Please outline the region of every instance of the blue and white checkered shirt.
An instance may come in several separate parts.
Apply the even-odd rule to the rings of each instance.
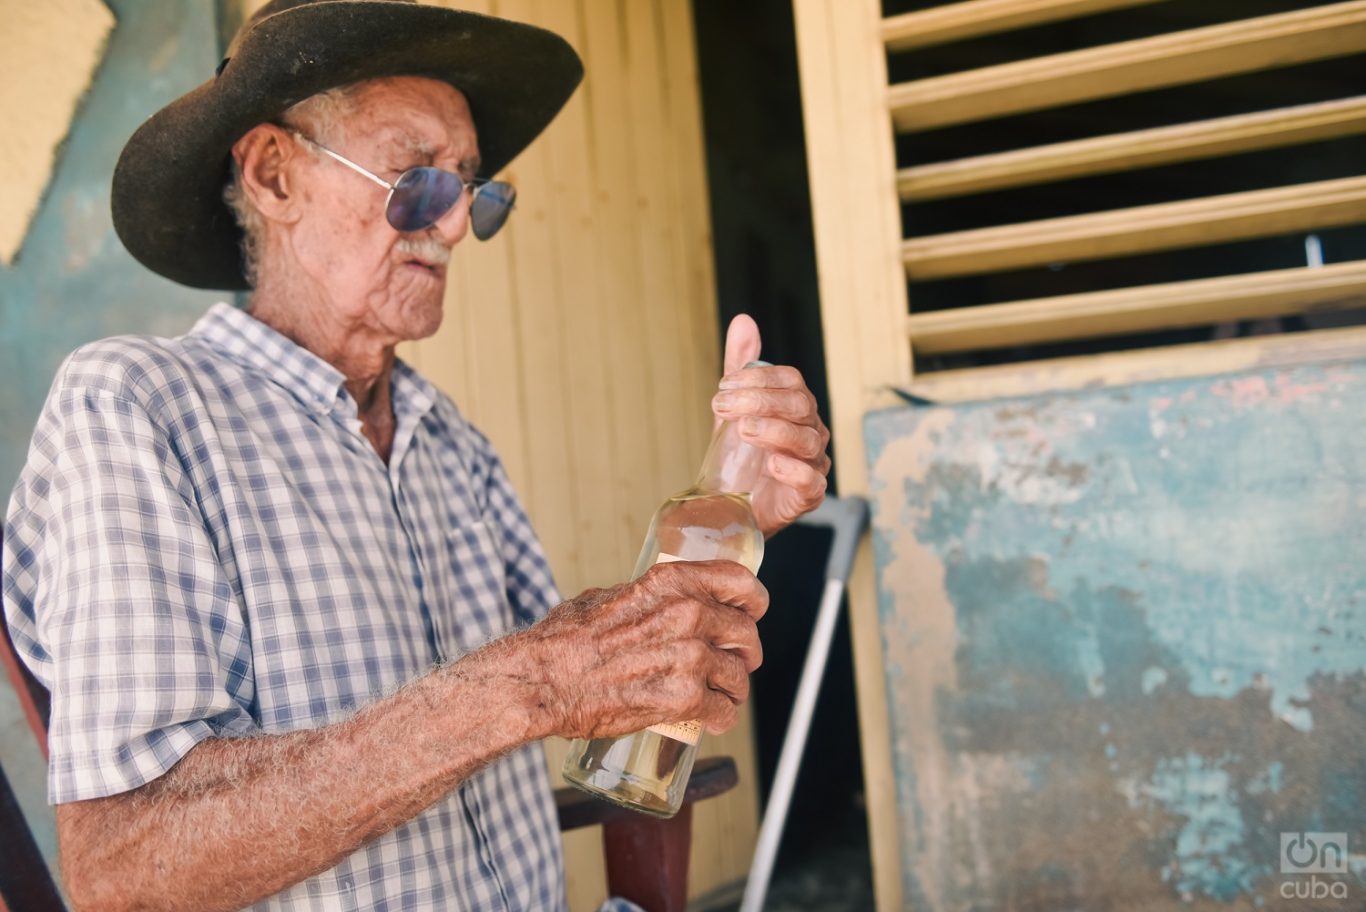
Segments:
[[[361,432],[357,409],[336,369],[243,312],[221,303],[180,339],[121,337],[83,346],[66,361],[49,396],[7,513],[3,558],[3,604],[18,651],[52,693],[50,800],[57,804],[125,792],[162,775],[202,739],[319,727],[511,629],[541,618],[558,597],[542,550],[493,450],[447,398],[401,362],[392,373],[396,433],[387,467]],[[415,819],[362,847],[339,865],[259,904],[258,909],[560,909],[565,905],[560,837],[541,747],[531,744],[494,763]]]

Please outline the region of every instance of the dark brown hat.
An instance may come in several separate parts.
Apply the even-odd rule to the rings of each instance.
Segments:
[[[254,126],[274,119],[294,104],[330,88],[377,77],[414,74],[448,82],[466,95],[478,131],[483,173],[490,176],[504,167],[548,125],[581,81],[583,70],[579,56],[562,38],[548,31],[516,22],[404,0],[273,0],[256,13],[237,35],[213,78],[154,114],[129,138],[112,177],[112,212],[115,229],[128,250],[149,269],[191,287],[246,290],[240,246],[241,231],[222,197],[230,172],[230,147]]]

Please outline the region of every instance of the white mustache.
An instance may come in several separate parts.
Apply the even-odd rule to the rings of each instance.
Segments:
[[[404,237],[399,239],[397,246],[399,252],[412,256],[432,265],[443,265],[449,262],[451,252],[450,248],[433,237],[427,236],[419,238]]]

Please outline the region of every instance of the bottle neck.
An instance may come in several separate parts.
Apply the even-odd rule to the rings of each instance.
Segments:
[[[751,494],[762,476],[767,453],[746,441],[740,435],[738,426],[735,422],[725,421],[717,427],[708,450],[695,486],[698,490],[718,493]]]
[[[767,454],[761,449],[747,442],[741,436],[736,422],[722,421],[715,430],[694,489],[709,493],[752,494],[762,476]],[[746,363],[745,368],[772,366],[768,361],[756,360]]]

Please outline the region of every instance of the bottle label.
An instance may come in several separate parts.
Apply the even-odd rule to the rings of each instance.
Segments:
[[[701,722],[693,721],[679,723],[668,724],[664,723],[650,726],[648,731],[691,745],[699,744],[702,732]]]
[[[678,723],[662,723],[648,727],[648,731],[694,746],[699,743],[702,732],[702,725],[698,720]],[[684,560],[685,559],[671,554],[661,552],[655,563],[670,563]]]

